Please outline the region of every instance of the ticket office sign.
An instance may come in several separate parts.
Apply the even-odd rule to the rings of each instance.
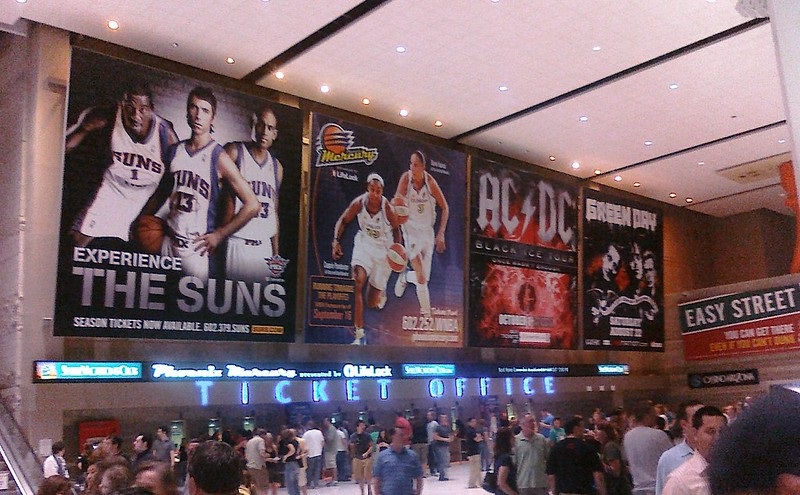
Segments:
[[[73,52],[69,87],[60,242],[54,331],[55,335],[223,340],[294,341],[295,292],[302,122],[301,111],[212,84],[75,48]],[[255,216],[231,229],[246,199]]]
[[[577,189],[522,170],[476,158],[473,162],[471,179],[470,258],[469,292],[470,345],[484,347],[523,347],[573,349],[577,344]]]
[[[680,304],[679,313],[684,346],[684,353],[687,360],[700,360],[741,355],[771,353],[792,350],[800,348],[800,285],[782,285],[765,289],[724,295]]]
[[[312,123],[313,147],[311,169],[305,342],[314,343],[457,347],[463,345],[464,263],[466,156],[460,152],[419,142],[374,129],[314,113]]]

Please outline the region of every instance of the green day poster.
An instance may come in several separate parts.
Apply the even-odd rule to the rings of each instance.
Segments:
[[[329,343],[369,345],[458,347],[463,345],[464,267],[464,209],[466,189],[466,156],[460,152],[415,141],[399,136],[318,114],[312,114],[312,153],[310,186],[305,341],[309,343]]]
[[[498,347],[575,349],[577,345],[577,188],[546,179],[529,172],[473,157],[471,179],[470,216],[469,322],[471,346]]]
[[[663,352],[664,342],[663,265],[663,217],[660,210],[586,189],[584,193],[584,275],[583,279],[584,305],[584,349],[596,349]]]
[[[69,87],[54,335],[67,336],[275,341],[294,341],[296,295],[298,218],[301,160],[302,112],[226,88],[79,49],[73,49]]]

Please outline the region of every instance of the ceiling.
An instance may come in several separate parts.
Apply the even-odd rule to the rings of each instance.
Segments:
[[[674,205],[721,217],[765,207],[788,215],[776,166],[789,158],[791,144],[769,19],[745,18],[736,11],[736,0],[535,0],[336,0],[325,2],[317,0],[72,0],[68,2],[0,0],[0,28],[19,31],[27,20],[50,25],[448,139]],[[120,22],[117,31],[106,27],[110,19]],[[321,93],[323,83],[331,90]]]

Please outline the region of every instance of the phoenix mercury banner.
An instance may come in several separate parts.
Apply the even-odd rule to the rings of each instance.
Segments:
[[[743,292],[683,303],[679,305],[679,312],[684,344],[684,352],[687,360],[697,360],[740,355],[776,352],[800,348],[798,317],[800,310],[800,286],[795,284],[778,286],[755,291]]]
[[[577,344],[576,326],[577,242],[577,190],[531,173],[475,158],[471,174],[470,221],[469,322],[471,346],[528,347],[574,349]]]
[[[302,119],[298,110],[184,77],[77,49],[72,54],[67,122],[55,334],[84,336],[294,341],[295,298]]]
[[[663,228],[662,215],[659,210],[586,189],[583,214],[584,230],[584,348],[647,351],[663,352],[664,338],[663,283]]]
[[[312,119],[313,143],[311,170],[308,261],[307,308],[305,340],[310,343],[367,344],[414,346],[459,346],[463,345],[464,215],[466,172],[465,155],[459,152],[417,142],[373,129],[315,114]]]

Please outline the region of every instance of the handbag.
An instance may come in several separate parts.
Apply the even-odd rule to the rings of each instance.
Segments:
[[[482,482],[481,487],[486,491],[492,493],[496,493],[497,489],[497,477],[495,472],[491,471],[487,471]]]

